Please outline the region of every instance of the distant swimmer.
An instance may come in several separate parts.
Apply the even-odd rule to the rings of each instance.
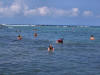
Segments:
[[[50,43],[48,50],[49,51],[54,51],[54,49],[52,45]]]
[[[17,37],[18,40],[21,40],[22,38],[21,34],[20,36],[19,34]]]
[[[91,34],[90,40],[95,40],[94,36],[92,35]]]
[[[59,39],[55,42],[58,43],[63,43],[63,39],[61,39],[63,38]]]
[[[37,33],[34,33],[34,37],[37,37]]]

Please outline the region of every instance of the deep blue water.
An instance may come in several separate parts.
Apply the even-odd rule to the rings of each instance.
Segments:
[[[38,26],[34,27],[28,26],[30,27],[15,27],[1,28],[0,31],[0,75],[100,75],[100,27],[88,27],[74,26],[70,27],[64,26]],[[49,44],[52,44],[55,49],[54,52],[48,52],[48,48]],[[62,44],[58,44],[57,45],[56,40],[60,38],[64,38],[64,43]],[[21,34],[23,38],[23,39],[18,41],[17,38],[18,34]],[[90,36],[90,35],[94,35],[95,39],[96,40],[89,40]],[[33,35],[34,32],[38,32],[38,36],[35,38]],[[33,31],[32,29],[38,29],[38,31]],[[20,30],[22,32],[16,32],[16,30]]]

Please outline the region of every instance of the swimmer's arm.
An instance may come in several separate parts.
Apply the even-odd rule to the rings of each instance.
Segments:
[[[55,42],[58,43],[58,41]]]
[[[48,51],[50,51],[50,48],[48,48]]]
[[[53,50],[54,52],[54,47]]]

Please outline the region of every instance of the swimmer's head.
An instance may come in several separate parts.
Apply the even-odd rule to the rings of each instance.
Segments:
[[[51,44],[50,44],[48,48],[48,51],[54,51],[54,49]]]
[[[50,47],[52,47],[51,43],[49,46]]]
[[[95,40],[94,36],[92,35],[91,34],[90,40]]]
[[[18,35],[17,39],[20,40],[22,39],[22,36],[20,35]]]
[[[35,38],[37,35],[37,33],[34,33]]]
[[[94,37],[92,34],[91,37]]]
[[[21,35],[18,35],[19,38]]]

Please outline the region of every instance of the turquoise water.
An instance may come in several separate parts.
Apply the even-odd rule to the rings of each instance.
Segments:
[[[76,26],[36,26],[34,27],[28,26],[26,27],[15,27],[1,28],[0,31],[0,75],[100,75],[100,27],[96,27]],[[49,44],[52,44],[55,49],[55,51],[53,52],[48,52],[48,48]],[[64,38],[64,43],[62,44],[56,44],[56,40],[60,38]],[[23,38],[23,39],[18,41],[16,37],[19,35],[17,34],[21,34]],[[96,40],[89,40],[90,36],[90,35],[94,35],[95,39]],[[35,38],[33,35],[34,32],[36,32],[38,33],[38,37]],[[38,29],[38,31],[33,31],[32,29]],[[16,32],[16,30],[20,30],[22,32]]]

